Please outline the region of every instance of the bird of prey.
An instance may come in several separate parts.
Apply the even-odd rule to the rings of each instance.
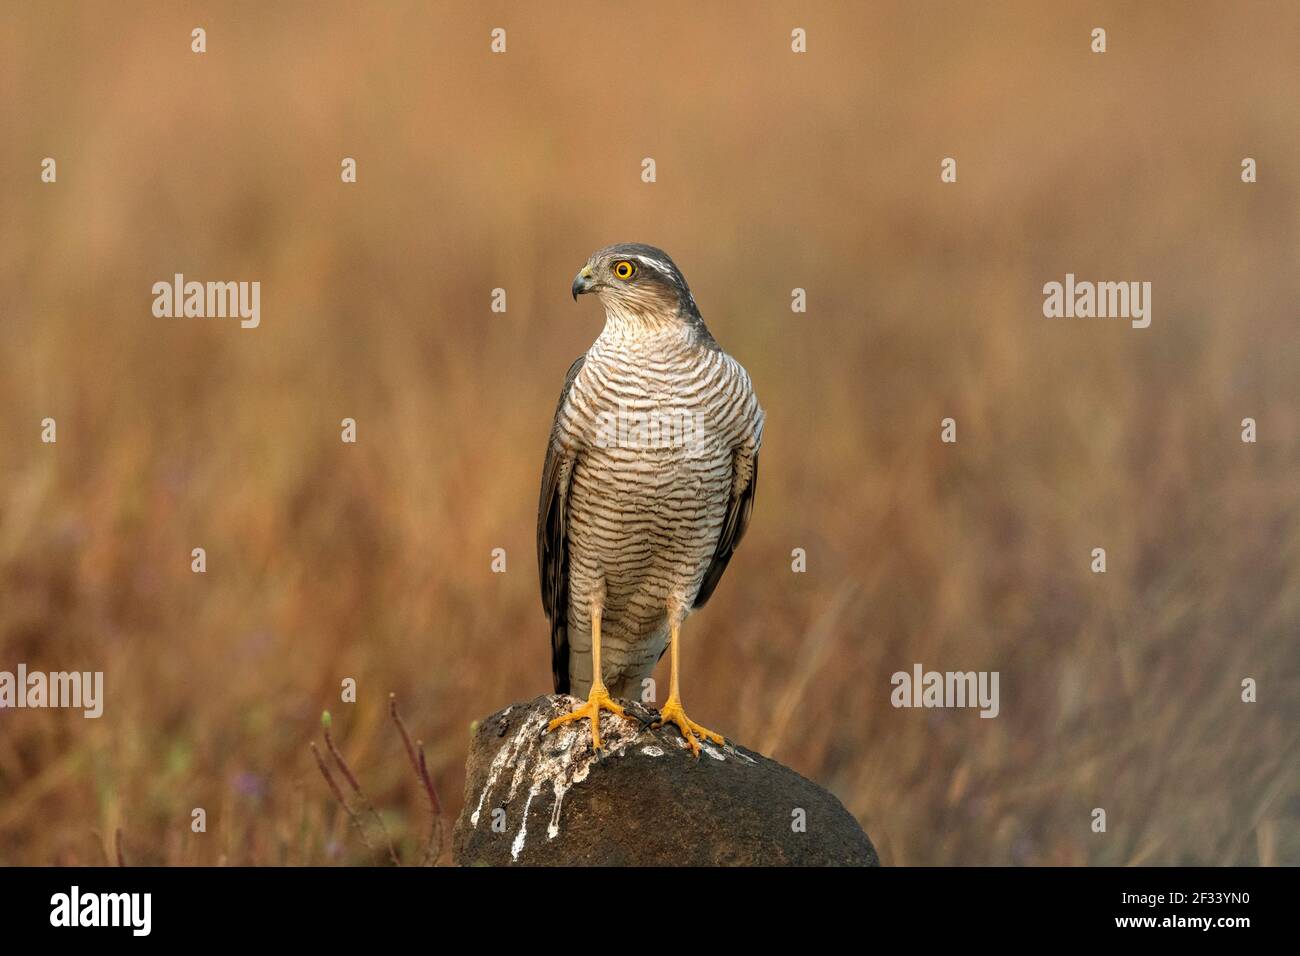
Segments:
[[[600,711],[625,714],[614,698],[634,698],[666,649],[671,653],[670,689],[655,726],[673,723],[697,758],[701,749],[696,734],[720,744],[724,738],[687,718],[679,694],[679,644],[683,620],[710,598],[751,520],[764,418],[745,368],[723,351],[707,329],[683,275],[667,254],[651,246],[629,242],[594,252],[572,282],[572,295],[594,294],[606,311],[603,332],[567,372],[547,446],[539,502],[537,543],[542,602],[551,627],[553,679],[556,692],[586,697],[586,704],[550,722],[547,731],[569,721],[590,718],[593,747],[600,750]]]

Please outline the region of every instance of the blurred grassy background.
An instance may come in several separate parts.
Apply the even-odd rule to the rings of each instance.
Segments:
[[[533,516],[545,437],[564,372],[601,327],[595,303],[569,301],[569,281],[593,248],[628,239],[663,245],[683,268],[714,334],[750,370],[769,417],[752,531],[711,604],[685,630],[683,690],[693,716],[823,782],[862,820],[888,864],[1300,863],[1300,521],[1297,514],[1300,11],[1292,4],[680,4],[649,13],[638,4],[87,4],[4,5],[0,59],[0,668],[105,670],[107,709],[98,722],[55,711],[0,711],[0,863],[101,862],[118,827],[130,862],[292,864],[367,860],[322,785],[307,748],[327,707],[342,746],[405,845],[418,835],[421,800],[384,713],[390,690],[425,745],[451,819],[459,809],[470,721],[549,689],[548,643],[536,585]],[[1001,671],[1002,715],[891,709],[889,675],[912,666]],[[261,281],[262,325],[153,318],[151,284],[178,271],[193,279]],[[1041,286],[1064,277],[1153,282],[1154,324],[1043,319]],[[489,54],[491,27],[508,28],[508,54]],[[1109,53],[1089,53],[1091,27],[1108,28]],[[958,419],[958,445],[939,444],[942,417]],[[940,185],[942,157],[958,158],[959,183]],[[1259,184],[1240,183],[1241,157],[1259,160]],[[358,419],[359,444],[339,443],[342,417]],[[791,27],[808,29],[808,54],[789,52]],[[1106,547],[1110,572],[1090,574],[1089,551]],[[359,183],[339,183],[342,157],[358,159]],[[1260,443],[1239,442],[1244,416],[1259,420]],[[58,445],[38,441],[43,417],[58,419]],[[207,808],[209,833],[190,834],[192,807]],[[359,681],[359,703],[338,702],[343,677]],[[790,573],[791,548],[808,549],[808,574]],[[1260,703],[1239,702],[1245,676],[1259,680]],[[38,181],[43,157],[58,159],[57,185]],[[507,548],[508,574],[489,573],[492,548]],[[1108,833],[1089,832],[1091,808],[1108,810]],[[508,313],[488,311],[494,286],[508,289]],[[793,287],[808,289],[808,314],[790,313]],[[208,53],[190,53],[192,27],[207,28]],[[194,546],[208,549],[207,575],[189,571]],[[639,181],[643,156],[657,159],[658,183]]]

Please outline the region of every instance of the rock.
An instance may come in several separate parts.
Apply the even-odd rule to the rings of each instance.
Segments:
[[[603,713],[601,727],[604,754],[597,759],[591,748],[590,720],[583,719],[542,734],[550,719],[573,709],[582,702],[564,695],[549,695],[507,708],[481,721],[474,735],[467,763],[465,805],[455,827],[452,856],[458,865],[608,865],[631,866],[684,865],[880,865],[866,832],[832,794],[780,764],[738,746],[704,743],[700,758],[693,757],[674,726],[653,730],[635,720]],[[648,723],[655,713],[623,703]],[[802,817],[802,832],[794,825]]]

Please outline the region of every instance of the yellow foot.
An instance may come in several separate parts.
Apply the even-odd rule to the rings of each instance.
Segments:
[[[690,720],[687,716],[679,700],[671,697],[661,710],[658,721],[653,726],[658,727],[671,723],[676,725],[694,755],[698,758],[700,751],[700,745],[695,735],[697,734],[719,745],[724,744],[723,736],[705,728],[701,725]]]
[[[600,711],[605,710],[623,717],[627,716],[622,706],[614,702],[603,686],[597,685],[592,688],[586,703],[568,714],[563,715],[550,721],[546,730],[547,734],[565,723],[585,718],[591,718],[593,750],[601,749],[599,726]]]

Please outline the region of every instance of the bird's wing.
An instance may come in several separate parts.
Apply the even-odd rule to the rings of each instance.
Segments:
[[[541,484],[537,526],[537,552],[542,603],[551,628],[552,665],[555,693],[569,693],[569,647],[567,629],[569,586],[568,521],[568,496],[570,479],[575,458],[566,454],[556,441],[561,412],[574,380],[585,360],[585,354],[574,361],[566,375],[548,442]]]
[[[733,491],[715,551],[692,607],[701,608],[708,601],[727,567],[734,552],[747,530],[752,512],[758,474],[758,452],[752,455],[749,479],[738,491]]]

